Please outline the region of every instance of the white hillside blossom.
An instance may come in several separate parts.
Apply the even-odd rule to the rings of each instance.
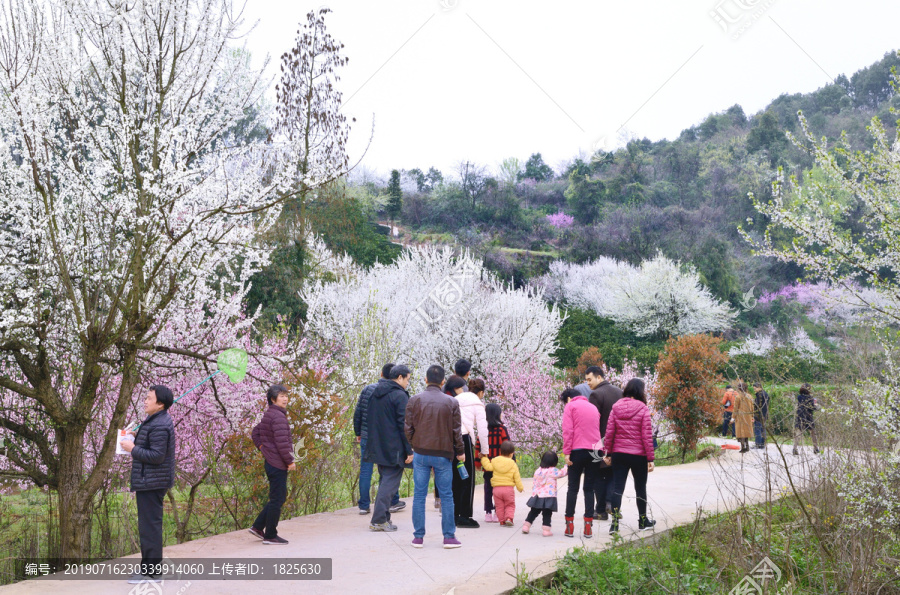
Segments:
[[[742,345],[732,347],[729,351],[729,355],[733,356],[740,355],[744,355],[765,356],[776,347],[776,342],[774,337],[770,334],[760,334],[758,333],[748,338]]]
[[[392,265],[377,264],[368,270],[357,268],[333,281],[319,280],[304,288],[303,297],[307,304],[308,331],[341,345],[348,354],[344,367],[350,384],[361,384],[377,376],[377,370],[387,361],[408,364],[414,371],[414,388],[423,386],[425,368],[436,363],[448,368],[459,358],[469,359],[477,372],[487,364],[503,368],[513,361],[534,360],[541,364],[550,364],[563,317],[556,307],[547,308],[540,289],[515,290],[500,282],[467,252],[455,257],[450,248],[417,247],[406,249]]]
[[[730,327],[736,313],[714,297],[700,282],[697,273],[691,268],[684,269],[678,263],[660,255],[635,267],[604,256],[584,265],[558,262],[551,263],[550,272],[538,281],[537,285],[546,287],[550,299],[563,300],[572,306],[591,310],[601,316],[608,318],[642,336],[666,333],[676,335],[721,331]]]
[[[792,332],[788,340],[788,344],[799,354],[801,358],[820,363],[824,361],[819,347],[809,336],[805,330],[801,327],[795,327]]]

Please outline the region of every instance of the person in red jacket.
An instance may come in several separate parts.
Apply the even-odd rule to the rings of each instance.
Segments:
[[[639,530],[650,529],[657,522],[646,517],[647,501],[646,485],[648,473],[653,471],[654,452],[651,425],[651,414],[646,403],[645,384],[641,379],[634,378],[628,382],[623,391],[623,397],[613,405],[608,422],[605,438],[606,462],[612,465],[614,482],[612,509],[613,515],[610,527],[610,534],[618,532],[622,496],[627,482],[628,472],[631,471],[635,484],[635,490],[639,515]]]
[[[251,534],[263,539],[263,545],[287,545],[288,541],[277,535],[277,527],[280,517],[281,509],[287,497],[287,474],[296,468],[293,455],[293,444],[290,426],[288,422],[286,408],[289,395],[288,389],[282,385],[272,385],[267,392],[268,407],[260,423],[253,428],[251,437],[255,445],[263,454],[265,461],[265,469],[269,484],[269,499],[249,530]]]

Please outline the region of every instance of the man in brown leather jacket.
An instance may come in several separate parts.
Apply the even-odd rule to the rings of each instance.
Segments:
[[[407,404],[405,420],[406,436],[414,451],[413,468],[415,488],[412,513],[414,529],[413,547],[422,548],[425,531],[425,504],[431,472],[434,471],[435,483],[442,498],[442,529],[445,549],[458,548],[462,544],[454,537],[456,529],[452,496],[453,457],[462,462],[465,458],[461,427],[460,408],[457,400],[444,394],[440,388],[445,376],[445,371],[441,366],[433,365],[426,372],[427,387],[423,392],[413,396]]]

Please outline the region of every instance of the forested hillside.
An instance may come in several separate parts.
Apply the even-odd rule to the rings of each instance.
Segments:
[[[811,157],[793,145],[785,133],[799,133],[798,110],[802,110],[815,136],[837,141],[843,132],[855,150],[872,146],[865,127],[877,115],[892,133],[896,118],[889,110],[900,102],[893,94],[891,71],[900,61],[892,51],[879,62],[809,94],[780,95],[759,113],[747,115],[740,105],[731,106],[682,131],[679,138],[654,142],[637,138],[616,151],[574,158],[565,171],[554,172],[537,153],[524,162],[514,158],[506,159],[499,171],[491,172],[486,165],[461,162],[453,173],[421,168],[401,169],[405,190],[396,219],[407,229],[426,235],[407,239],[454,241],[484,256],[491,268],[521,284],[555,256],[581,263],[605,254],[636,264],[662,251],[667,257],[694,264],[714,294],[735,304],[747,289],[774,290],[797,279],[799,269],[754,257],[736,231],[739,224],[758,217],[747,195],[751,192],[765,199],[778,166],[804,184],[818,177]],[[353,190],[384,219],[389,219],[386,182],[366,178]],[[575,219],[569,227],[567,217],[547,218],[560,211]],[[539,253],[524,258],[520,249]]]
[[[845,340],[808,316],[809,304],[800,304],[786,288],[804,275],[799,266],[757,256],[739,232],[739,225],[755,235],[769,223],[755,210],[748,193],[767,201],[779,167],[788,182],[807,187],[825,184],[829,194],[840,199],[841,192],[829,187],[811,155],[791,142],[789,134],[804,139],[798,114],[801,110],[814,136],[834,145],[843,139],[854,150],[870,150],[873,141],[867,129],[874,115],[882,121],[889,135],[894,135],[900,98],[893,93],[892,72],[900,62],[896,53],[890,51],[877,63],[811,93],[779,96],[757,114],[747,115],[739,104],[710,115],[672,140],[634,139],[615,151],[573,157],[561,171],[554,171],[538,153],[524,161],[509,156],[495,172],[485,164],[460,161],[454,171],[442,172],[433,167],[400,167],[384,177],[361,168],[305,198],[303,222],[335,252],[345,252],[363,266],[393,261],[401,244],[447,244],[470,250],[503,279],[519,287],[537,281],[555,260],[584,264],[605,256],[636,266],[660,255],[693,267],[712,296],[733,307],[737,316],[725,337],[737,341],[764,329],[773,345],[808,341],[828,352]],[[558,364],[569,368],[587,347],[599,347],[607,362],[618,366],[627,358],[652,367],[667,333],[644,337],[590,308],[576,307],[563,296],[559,301],[570,315],[559,336]],[[306,314],[299,293],[283,289],[299,287],[315,267],[306,262],[311,257],[291,234],[272,238],[278,244],[272,265],[256,276],[248,301],[252,309],[262,305],[265,323],[297,326]],[[808,359],[785,364],[791,376],[815,376],[822,363]],[[861,226],[863,213],[853,207],[837,223],[852,233]],[[748,299],[764,298],[755,309],[741,304]],[[397,227],[397,237],[388,238],[388,224]],[[791,242],[791,238],[783,232],[776,242]],[[287,212],[296,226],[297,208]],[[803,325],[802,337],[794,332]]]

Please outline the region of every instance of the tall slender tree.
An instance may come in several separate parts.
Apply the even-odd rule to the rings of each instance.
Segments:
[[[393,234],[393,224],[396,218],[400,215],[402,207],[402,190],[400,182],[400,171],[395,169],[391,173],[390,180],[388,186],[388,196],[387,211],[391,220]]]

